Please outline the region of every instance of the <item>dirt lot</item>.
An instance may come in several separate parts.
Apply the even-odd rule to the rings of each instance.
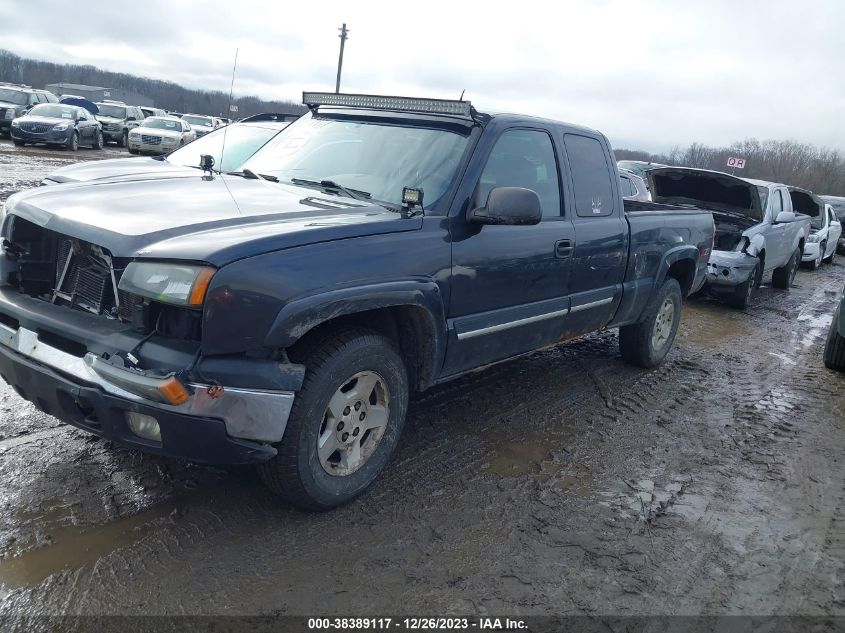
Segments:
[[[288,509],[264,490],[248,468],[219,469],[153,458],[116,447],[59,423],[0,387],[0,614],[481,614],[845,614],[845,378],[822,367],[822,346],[835,302],[845,282],[845,266],[837,264],[814,273],[801,271],[789,292],[764,287],[751,309],[736,311],[704,298],[686,304],[676,346],[663,366],[650,371],[629,367],[618,358],[616,333],[608,332],[490,369],[414,398],[398,456],[371,492],[349,506],[326,514],[305,514]],[[0,193],[33,183],[71,155],[31,150],[22,153],[0,143]]]

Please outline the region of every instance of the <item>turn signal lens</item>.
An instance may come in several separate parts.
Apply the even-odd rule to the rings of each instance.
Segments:
[[[162,381],[158,387],[159,391],[167,402],[172,405],[181,405],[189,400],[190,395],[186,387],[174,376]]]
[[[198,306],[202,305],[211,280],[215,272],[215,269],[206,267],[206,268],[201,269],[193,285],[188,303],[192,305]]]

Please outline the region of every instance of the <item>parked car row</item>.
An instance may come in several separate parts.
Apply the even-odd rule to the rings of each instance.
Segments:
[[[166,154],[229,123],[227,119],[195,114],[170,113],[158,108],[136,106],[113,100],[105,100],[95,103],[75,95],[64,95],[60,99],[50,92],[13,84],[0,84],[0,132],[8,133],[16,145],[39,144],[58,146],[74,150],[81,145],[101,149],[105,143],[114,143],[120,147],[127,147],[130,153]],[[61,104],[63,110],[38,107],[47,104]]]
[[[801,263],[817,270],[823,263],[832,261],[842,237],[842,225],[831,204],[809,190],[783,184],[744,178],[721,172],[693,168],[673,167],[641,161],[618,161],[623,190],[639,175],[647,182],[648,198],[656,202],[703,204],[713,207],[716,226],[713,251],[708,265],[707,288],[713,295],[733,306],[743,308],[747,306],[766,275],[771,274],[772,284],[779,288],[789,288]],[[631,183],[631,197],[639,193]]]

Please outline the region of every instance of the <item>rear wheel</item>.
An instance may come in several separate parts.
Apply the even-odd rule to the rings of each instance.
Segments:
[[[799,247],[793,253],[788,262],[783,266],[774,270],[772,278],[772,285],[777,288],[782,289],[787,289],[791,287],[801,260],[801,252]]]
[[[680,285],[676,279],[668,278],[654,295],[645,310],[642,320],[638,323],[621,327],[619,335],[620,352],[624,360],[632,364],[647,368],[652,367],[662,362],[672,346],[680,320],[682,297]]]
[[[838,326],[841,308],[841,303],[835,312],[829,331],[824,352],[824,362],[827,367],[839,371],[845,371],[845,337],[841,336],[838,330]]]
[[[728,295],[725,299],[726,303],[734,307],[742,309],[747,308],[750,304],[756,291],[759,287],[762,280],[762,264],[758,261],[748,280],[736,287],[733,295]]]
[[[308,368],[302,389],[298,392],[276,457],[258,466],[259,476],[269,488],[291,504],[303,509],[324,510],[349,502],[367,489],[384,469],[399,441],[408,405],[408,382],[404,364],[391,342],[380,334],[364,329],[356,328],[327,334],[315,340],[295,357]]]

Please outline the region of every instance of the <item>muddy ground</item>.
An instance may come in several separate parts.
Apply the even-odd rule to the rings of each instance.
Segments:
[[[393,463],[371,491],[355,503],[327,514],[306,514],[287,508],[264,490],[249,468],[211,468],[151,457],[123,449],[56,422],[0,385],[0,615],[66,613],[97,614],[616,614],[845,614],[845,376],[825,370],[821,361],[824,337],[845,278],[845,266],[836,264],[815,272],[800,272],[791,291],[776,291],[766,284],[751,308],[739,312],[702,297],[688,302],[674,350],[660,368],[642,371],[620,361],[615,332],[607,332],[489,369],[413,398],[405,434]],[[0,143],[0,192],[35,183],[67,155],[29,150],[22,155]]]

